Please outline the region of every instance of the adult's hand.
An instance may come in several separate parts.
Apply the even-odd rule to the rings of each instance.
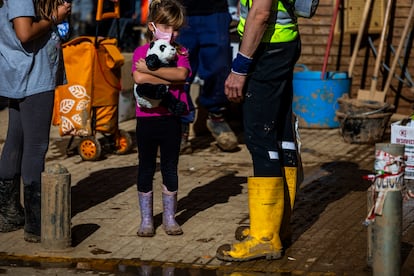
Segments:
[[[239,103],[243,100],[243,88],[245,84],[247,76],[243,75],[240,75],[233,72],[231,72],[227,78],[225,82],[225,95],[227,96],[228,100],[232,102]]]

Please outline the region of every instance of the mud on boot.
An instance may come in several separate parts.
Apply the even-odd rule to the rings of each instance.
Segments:
[[[20,176],[15,178],[12,180],[0,180],[0,232],[9,232],[17,230],[23,228],[25,221],[23,208],[20,203]]]
[[[216,257],[221,260],[226,261],[234,261],[238,262],[247,261],[263,258],[267,260],[274,260],[282,258],[282,251],[280,248],[276,248],[272,239],[261,239],[259,240],[250,236],[241,242],[231,244],[225,244],[220,246],[217,250]]]
[[[289,225],[285,227],[283,220],[282,222],[281,229],[279,235],[282,243],[283,249],[284,251],[292,245],[292,230],[289,223]],[[250,226],[246,225],[241,225],[236,228],[235,233],[235,239],[238,241],[242,241],[249,237],[250,230]]]
[[[207,119],[206,124],[207,128],[215,139],[218,145],[222,150],[227,151],[231,151],[236,149],[238,145],[238,141],[236,136],[228,124],[225,120],[223,115],[221,113],[217,114],[210,112]]]

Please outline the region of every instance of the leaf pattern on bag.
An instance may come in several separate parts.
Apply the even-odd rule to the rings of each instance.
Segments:
[[[83,98],[85,97],[90,98],[87,94],[86,88],[84,86],[78,85],[73,85],[68,88],[68,89],[74,97],[79,98]]]
[[[76,111],[81,111],[87,109],[89,105],[90,101],[85,99],[83,99],[79,101],[76,107]]]
[[[70,120],[71,119],[66,118],[65,116],[61,116],[61,121],[62,121],[61,125],[61,129],[63,133],[67,134],[71,133],[74,129],[74,125],[73,124]]]
[[[75,104],[75,100],[71,99],[63,99],[60,103],[60,112],[64,114],[66,114],[70,112]]]
[[[80,126],[82,126],[82,116],[81,118],[80,114],[76,114],[71,117],[71,118],[74,123]]]

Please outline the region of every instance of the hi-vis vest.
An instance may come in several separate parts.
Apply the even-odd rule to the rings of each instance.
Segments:
[[[276,42],[288,42],[294,40],[298,35],[298,27],[296,18],[291,18],[291,17],[285,7],[283,6],[282,1],[273,0],[273,4],[272,13],[269,18],[268,22],[268,26],[262,38],[261,42],[275,43]],[[245,23],[249,9],[253,0],[240,0],[240,20],[238,26],[238,32],[240,36],[243,36]]]

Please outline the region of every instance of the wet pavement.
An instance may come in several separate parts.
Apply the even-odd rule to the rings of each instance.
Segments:
[[[367,229],[363,222],[367,214],[367,190],[371,184],[362,177],[372,172],[374,161],[374,145],[346,144],[338,129],[301,129],[302,151],[305,179],[298,192],[292,220],[293,240],[283,259],[271,261],[260,260],[238,263],[223,262],[214,257],[216,250],[221,244],[234,242],[234,232],[237,227],[248,223],[247,194],[247,177],[253,173],[250,158],[239,131],[240,147],[236,152],[223,152],[215,147],[211,136],[205,135],[192,138],[193,154],[181,155],[179,166],[179,185],[177,220],[183,227],[184,236],[167,236],[161,228],[161,176],[158,168],[154,180],[154,208],[156,235],[151,238],[143,238],[136,235],[140,219],[136,189],[137,155],[135,144],[130,154],[122,155],[107,153],[100,161],[90,162],[83,161],[77,153],[67,157],[66,150],[70,137],[60,137],[57,127],[52,127],[50,147],[47,157],[47,165],[59,163],[67,168],[71,175],[72,246],[66,250],[47,251],[41,244],[24,243],[22,230],[0,234],[0,260],[64,264],[69,264],[80,269],[95,269],[107,271],[129,272],[133,275],[141,275],[146,267],[154,268],[147,275],[168,275],[161,268],[175,268],[171,275],[229,275],[233,272],[250,272],[254,275],[353,275],[373,275],[367,264]],[[414,200],[403,202],[403,218],[401,252],[401,275],[414,275]],[[5,135],[7,112],[3,109],[0,113],[0,151]],[[135,136],[135,119],[120,123],[120,128]]]

